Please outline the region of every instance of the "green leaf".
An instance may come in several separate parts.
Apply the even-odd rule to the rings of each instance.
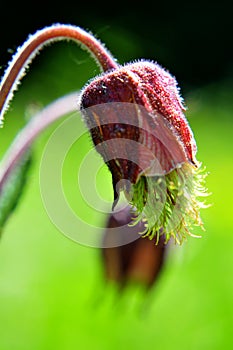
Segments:
[[[10,176],[8,180],[4,185],[0,194],[0,236],[2,232],[4,227],[4,226],[9,218],[16,208],[18,204],[26,184],[29,170],[30,168],[32,158],[31,155],[31,151],[27,151],[18,164]]]

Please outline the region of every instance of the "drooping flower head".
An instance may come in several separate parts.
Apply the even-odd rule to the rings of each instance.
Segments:
[[[202,184],[203,177],[200,173],[200,165],[196,159],[196,145],[193,134],[184,114],[184,108],[175,79],[169,73],[156,63],[145,61],[133,62],[108,72],[92,80],[83,90],[80,100],[80,107],[91,134],[94,145],[110,169],[112,176],[115,204],[116,204],[120,190],[124,190],[127,199],[136,209],[138,215],[136,221],[143,220],[147,223],[143,234],[158,242],[160,237],[164,236],[167,242],[172,236],[179,244],[187,234],[191,234],[190,230],[193,224],[202,225],[199,213],[201,205],[197,197],[204,192]]]

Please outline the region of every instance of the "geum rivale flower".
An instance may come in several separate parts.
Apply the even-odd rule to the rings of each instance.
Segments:
[[[186,235],[191,235],[193,225],[203,226],[199,212],[202,205],[198,198],[206,193],[202,183],[205,176],[200,173],[201,164],[196,160],[196,145],[193,134],[184,114],[184,109],[175,78],[155,62],[143,61],[127,64],[95,78],[83,89],[80,99],[80,108],[91,134],[96,149],[102,156],[112,174],[114,193],[115,205],[118,199],[120,190],[124,190],[126,197],[137,212],[136,223],[142,220],[146,222],[145,229],[141,234],[151,239],[155,238],[157,243],[160,237],[164,235],[166,243],[172,236],[179,244]]]

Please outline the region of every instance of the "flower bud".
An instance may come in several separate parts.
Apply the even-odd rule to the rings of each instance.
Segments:
[[[144,224],[140,222],[136,225],[126,227],[126,225],[132,223],[133,214],[128,206],[108,216],[103,239],[105,248],[102,249],[102,254],[106,280],[116,282],[119,286],[124,287],[131,283],[140,285],[149,288],[153,287],[156,283],[158,278],[162,272],[166,257],[167,247],[163,243],[163,237],[161,237],[159,244],[155,245],[149,240],[140,239],[139,232],[144,228]],[[124,235],[130,236],[133,240],[129,243],[125,244]]]
[[[94,79],[84,88],[80,98],[80,108],[91,134],[96,149],[102,156],[112,175],[115,204],[118,198],[118,184],[125,192],[126,197],[138,214],[135,224],[141,220],[146,222],[143,234],[156,239],[157,244],[160,236],[164,235],[167,242],[172,236],[179,244],[189,231],[193,224],[201,225],[201,220],[199,214],[200,204],[196,197],[202,192],[202,177],[199,173],[200,164],[196,161],[196,144],[191,130],[183,112],[184,108],[175,79],[165,70],[156,63],[144,61],[134,62],[108,72]]]

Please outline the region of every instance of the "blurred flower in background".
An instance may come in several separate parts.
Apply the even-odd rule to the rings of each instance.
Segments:
[[[104,235],[104,247],[110,247],[108,248],[102,248],[102,252],[105,274],[107,281],[114,281],[122,287],[128,284],[137,284],[147,288],[153,286],[162,270],[165,257],[165,252],[168,248],[168,246],[164,244],[164,239],[162,236],[157,246],[154,241],[145,238],[141,238],[139,234],[145,229],[145,223],[139,222],[135,225],[129,225],[132,221],[132,208],[128,206],[110,215],[106,224],[106,229]],[[132,242],[125,245],[124,238],[124,237],[132,237]],[[118,228],[118,231],[112,230],[110,228]]]

